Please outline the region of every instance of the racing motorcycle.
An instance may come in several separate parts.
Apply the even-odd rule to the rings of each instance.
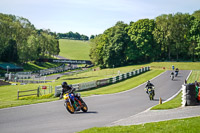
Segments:
[[[174,75],[170,75],[172,81],[173,79],[174,81]]]
[[[83,110],[81,111],[86,112],[88,111],[88,108],[86,104],[82,99],[80,93],[75,93],[77,94],[71,93],[66,93],[63,95],[64,101],[64,105],[68,111],[68,112],[72,114],[76,112],[77,111]]]
[[[151,100],[154,100],[154,92],[153,87],[149,87],[147,88],[147,92],[149,96],[150,101]]]
[[[178,71],[175,71],[175,77],[179,76],[178,75]]]

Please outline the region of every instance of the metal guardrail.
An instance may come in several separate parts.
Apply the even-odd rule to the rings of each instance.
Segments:
[[[129,72],[122,74],[119,75],[111,78],[98,80],[94,81],[86,82],[84,83],[72,84],[72,87],[76,89],[77,91],[90,89],[93,88],[99,87],[107,85],[116,83],[131,77],[138,75],[142,73],[150,70],[150,67],[143,67],[143,68]],[[54,96],[59,96],[61,92],[62,87],[60,85],[55,87],[55,92]]]

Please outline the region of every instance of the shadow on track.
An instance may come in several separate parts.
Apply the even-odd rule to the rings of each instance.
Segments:
[[[180,81],[180,79],[173,79],[173,81]]]
[[[97,114],[99,112],[95,111],[90,111],[86,112],[77,112],[74,114]]]

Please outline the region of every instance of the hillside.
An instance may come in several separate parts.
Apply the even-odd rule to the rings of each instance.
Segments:
[[[60,51],[59,55],[65,57],[69,59],[82,60],[90,60],[89,55],[90,46],[90,42],[88,41],[71,40],[66,39],[60,39],[59,41],[60,47]]]

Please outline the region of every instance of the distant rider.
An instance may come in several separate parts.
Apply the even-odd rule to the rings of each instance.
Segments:
[[[174,78],[174,71],[173,73],[172,71],[170,76],[173,81]]]
[[[152,88],[153,92],[153,95],[155,95],[154,86],[150,81],[148,81],[146,87],[145,88],[147,95],[148,93],[148,88]]]
[[[171,76],[174,76],[174,72],[171,72]]]
[[[60,85],[62,86],[62,90],[60,95],[60,99],[64,98],[63,97],[63,94],[68,93],[74,93],[75,89],[74,89],[70,86],[66,83],[68,82],[64,82]]]
[[[178,75],[179,69],[177,67],[175,70],[176,77]]]

